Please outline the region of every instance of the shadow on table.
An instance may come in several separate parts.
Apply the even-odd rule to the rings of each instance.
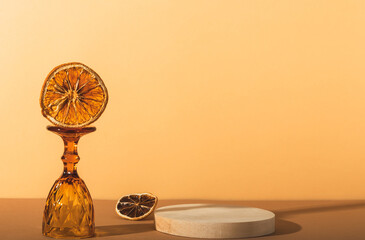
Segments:
[[[365,201],[360,201],[358,202],[346,204],[338,204],[332,205],[334,204],[327,205],[323,205],[300,208],[296,209],[292,209],[277,211],[275,211],[275,214],[279,217],[285,217],[290,215],[301,214],[312,213],[330,211],[345,210],[357,208],[365,207]]]
[[[365,207],[365,201],[359,201],[359,202],[347,204],[326,205],[310,207],[295,209],[291,209],[279,211],[274,211],[275,214],[277,218],[276,223],[276,231],[273,235],[281,235],[293,233],[300,231],[303,228],[298,224],[285,220],[281,219],[282,217],[286,217],[291,215],[300,214],[306,214],[320,212],[331,211],[344,210],[358,208]]]
[[[276,219],[275,226],[275,233],[274,233],[270,235],[280,235],[291,234],[300,231],[302,228],[299,224],[289,221],[281,219]]]
[[[136,224],[120,225],[98,226],[96,228],[96,232],[95,237],[101,237],[112,236],[132,234],[145,232],[154,231],[155,229],[153,223],[149,223],[151,224]],[[301,226],[295,223],[288,221],[280,219],[276,219],[276,232],[270,235],[282,235],[289,234],[297,232],[301,230]]]
[[[98,226],[95,229],[95,236],[98,237],[112,236],[119,235],[123,235],[139,233],[151,231],[155,230],[154,229],[154,224],[152,223],[144,224],[132,224],[118,225]]]

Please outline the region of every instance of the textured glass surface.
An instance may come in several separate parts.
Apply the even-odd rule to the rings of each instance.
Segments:
[[[92,199],[86,186],[82,179],[73,177],[66,177],[57,180],[52,188],[46,203],[43,222],[43,231],[45,235],[57,238],[72,237],[83,237],[92,236],[94,232],[94,213]]]
[[[94,212],[92,198],[83,180],[78,175],[76,165],[79,161],[79,157],[77,153],[77,144],[80,137],[85,134],[96,130],[94,127],[90,127],[77,129],[69,129],[53,126],[49,126],[48,129],[53,132],[61,136],[64,141],[65,147],[64,153],[61,159],[64,164],[64,170],[61,176],[54,184],[47,198],[43,218],[42,230],[44,235],[55,238],[82,238],[94,236]]]

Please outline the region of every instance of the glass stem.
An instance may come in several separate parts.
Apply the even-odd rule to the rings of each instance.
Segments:
[[[76,166],[80,159],[80,158],[77,151],[77,146],[79,139],[79,137],[62,137],[64,142],[64,153],[62,157],[61,158],[64,164],[63,176],[71,176],[78,177],[77,170],[77,166]]]

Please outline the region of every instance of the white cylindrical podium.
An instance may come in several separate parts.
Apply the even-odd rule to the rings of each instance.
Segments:
[[[156,230],[165,233],[179,236],[199,238],[237,238],[254,237],[266,235],[273,233],[275,230],[275,214],[269,211],[257,208],[237,206],[218,205],[208,204],[184,204],[180,205],[174,205],[160,208],[155,211],[155,224]]]

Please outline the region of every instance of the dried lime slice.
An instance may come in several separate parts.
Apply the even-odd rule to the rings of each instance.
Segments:
[[[116,208],[116,210],[117,214],[123,218],[130,220],[138,220],[142,219],[146,217],[152,213],[156,206],[158,201],[157,197],[149,193],[142,193],[138,194],[134,194],[128,195],[121,197],[117,203]]]

